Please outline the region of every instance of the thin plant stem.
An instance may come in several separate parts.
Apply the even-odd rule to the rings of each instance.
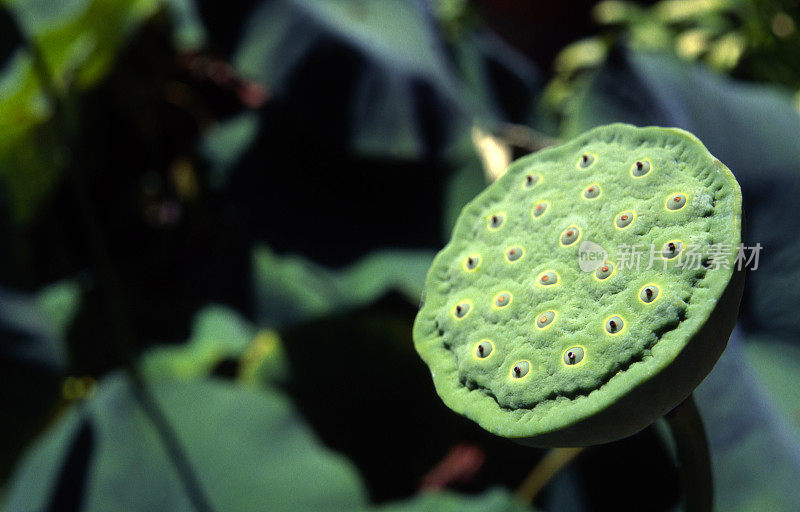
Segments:
[[[568,448],[554,448],[549,450],[542,459],[527,476],[515,493],[517,498],[526,504],[531,503],[537,495],[551,480],[555,475],[583,451],[584,447],[572,447]]]
[[[685,512],[711,512],[713,505],[713,482],[710,458],[707,440],[701,417],[691,394],[688,398],[665,416],[675,442],[676,451],[682,491],[683,507]]]

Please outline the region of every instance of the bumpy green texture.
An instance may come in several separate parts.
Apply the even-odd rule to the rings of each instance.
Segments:
[[[437,391],[450,408],[465,415],[493,433],[536,446],[590,445],[620,439],[645,427],[686,398],[711,369],[723,351],[734,324],[741,294],[742,273],[736,270],[742,225],[740,188],[730,171],[690,133],[677,129],[612,124],[589,131],[564,145],[524,157],[511,165],[507,173],[463,209],[449,244],[437,255],[427,277],[424,301],[413,328],[416,348],[431,370]],[[585,242],[595,243],[607,253],[591,266],[586,249],[599,249]]]

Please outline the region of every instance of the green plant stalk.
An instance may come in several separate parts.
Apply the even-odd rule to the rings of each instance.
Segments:
[[[553,448],[548,451],[542,459],[525,479],[516,491],[516,495],[519,500],[526,504],[530,504],[541,490],[546,486],[557,473],[567,465],[586,448],[581,447],[570,447],[566,448]]]
[[[686,512],[711,512],[713,503],[713,482],[711,465],[707,439],[701,417],[691,394],[687,399],[664,416],[666,420],[675,442],[682,492],[683,507]]]

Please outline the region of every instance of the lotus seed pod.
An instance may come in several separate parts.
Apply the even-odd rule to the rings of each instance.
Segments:
[[[735,322],[743,281],[735,263],[742,230],[741,193],[733,174],[690,133],[677,129],[613,124],[592,130],[568,142],[519,159],[496,181],[463,209],[449,243],[435,258],[426,281],[426,299],[414,323],[414,346],[431,370],[436,391],[450,408],[470,418],[492,433],[534,446],[583,446],[612,441],[634,434],[682,402],[711,370],[724,349]],[[719,257],[718,247],[733,247],[730,253]]]

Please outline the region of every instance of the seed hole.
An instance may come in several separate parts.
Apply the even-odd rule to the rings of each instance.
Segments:
[[[595,276],[600,280],[606,279],[612,275],[615,268],[612,262],[606,262],[597,268],[595,272]]]
[[[583,169],[590,167],[595,161],[595,156],[589,153],[586,153],[581,156],[578,163],[578,166]]]
[[[651,169],[651,165],[648,159],[635,162],[631,170],[631,174],[635,177],[641,177],[647,174]]]
[[[553,271],[547,271],[543,273],[538,277],[538,283],[543,286],[547,286],[554,285],[558,282],[558,275]]]
[[[502,292],[496,296],[494,300],[494,304],[495,308],[503,308],[507,306],[511,303],[512,297],[509,292]]]
[[[513,263],[517,261],[523,257],[524,253],[524,249],[518,246],[514,246],[506,250],[505,256],[508,261]]]
[[[564,352],[563,357],[563,361],[565,365],[571,366],[580,364],[583,360],[585,356],[585,352],[583,348],[584,347],[576,346],[568,349]]]
[[[662,249],[662,254],[664,258],[669,259],[673,259],[679,255],[683,251],[683,246],[682,242],[678,241],[672,241],[665,243]]]
[[[591,185],[585,189],[583,193],[583,197],[587,199],[591,199],[598,198],[601,193],[601,188],[597,185]]]
[[[631,211],[627,211],[620,213],[617,217],[615,221],[616,226],[621,229],[626,227],[630,225],[633,221],[634,217],[634,213]]]
[[[539,202],[534,206],[533,211],[533,216],[534,218],[538,218],[542,216],[546,211],[548,207],[548,203],[544,202]]]
[[[546,311],[538,316],[536,323],[537,327],[542,328],[546,327],[553,322],[556,315],[555,311]]]
[[[519,379],[525,377],[529,373],[530,369],[530,363],[527,361],[520,361],[515,363],[511,370],[511,374],[512,378]]]
[[[654,301],[658,297],[659,293],[659,288],[654,285],[647,285],[641,290],[640,295],[640,299],[645,303],[650,303]]]
[[[478,343],[476,350],[476,356],[481,359],[486,358],[491,354],[494,348],[493,343],[489,340],[483,340]]]
[[[674,194],[667,199],[665,205],[668,210],[675,211],[682,209],[686,204],[687,200],[685,194]]]
[[[471,308],[471,304],[465,300],[454,307],[453,313],[456,318],[461,319],[465,317],[470,312]]]
[[[505,218],[504,214],[500,213],[497,213],[490,216],[488,220],[488,227],[491,229],[499,229],[503,225]]]
[[[536,185],[540,180],[540,176],[533,174],[529,174],[525,177],[525,181],[524,184],[525,188],[530,188]]]
[[[577,241],[580,237],[580,229],[574,226],[568,228],[562,233],[561,237],[560,242],[562,246],[567,246],[571,245]]]
[[[608,333],[613,334],[619,333],[624,327],[624,323],[621,317],[617,316],[613,316],[607,320],[605,328]]]
[[[481,262],[481,259],[479,255],[474,254],[467,257],[464,261],[464,266],[465,270],[469,271],[473,271],[477,269]]]

